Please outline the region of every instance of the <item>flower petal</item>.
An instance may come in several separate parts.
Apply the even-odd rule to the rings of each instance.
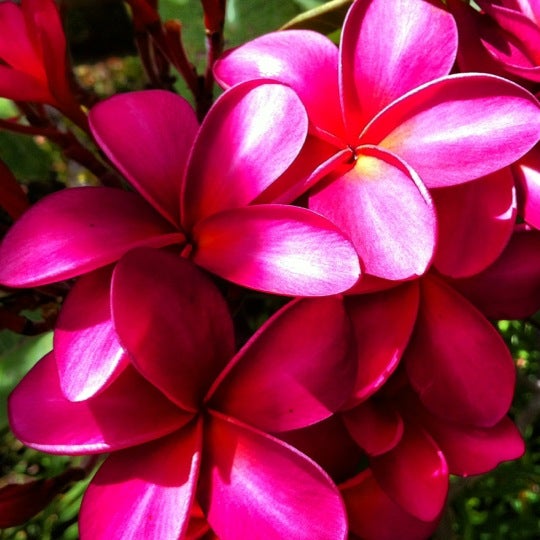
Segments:
[[[535,230],[518,229],[514,233],[502,255],[490,266],[482,272],[469,278],[452,281],[453,286],[479,309],[488,318],[497,320],[502,319],[522,319],[532,316],[540,309],[540,232]]]
[[[504,249],[512,233],[516,216],[516,198],[513,177],[508,167],[475,181],[446,188],[435,189],[431,192],[437,211],[439,230],[438,242],[434,265],[440,273],[453,277],[464,277],[478,273],[494,262]]]
[[[361,147],[353,169],[318,189],[310,196],[309,207],[331,220],[350,236],[358,252],[368,274],[394,280],[401,280],[422,275],[431,261],[434,252],[436,232],[436,217],[430,196],[415,172],[396,156],[376,147]]]
[[[205,433],[205,453],[201,475],[200,503],[211,526],[221,540],[253,540],[255,530],[256,535],[267,540],[342,540],[346,538],[347,525],[343,504],[336,487],[320,467],[296,450],[275,438],[247,427],[235,421],[212,412]]]
[[[45,85],[39,80],[32,75],[22,72],[0,64],[0,96],[6,98],[21,101],[29,101],[45,103],[51,103],[53,99]],[[6,4],[12,2],[2,2],[0,5]]]
[[[323,217],[303,208],[281,205],[257,205],[221,212],[199,223],[194,231],[195,250],[193,258],[196,263],[210,271],[228,280],[250,288],[278,294],[294,296],[324,296],[339,293],[349,288],[358,280],[360,269],[357,253],[350,242],[337,227]]]
[[[111,454],[100,468],[87,489],[81,506],[80,521],[81,535],[97,540],[108,540],[112,538],[160,540],[170,538],[182,538],[187,529],[190,511],[194,498],[199,469],[202,440],[201,422],[190,424],[178,432],[146,444]]]
[[[264,324],[238,354],[228,367],[210,401],[210,406],[265,431],[278,432],[305,427],[327,418],[341,406],[349,393],[355,378],[356,367],[351,348],[351,326],[340,297],[299,299],[289,303]],[[313,332],[314,327],[325,331]]]
[[[448,468],[443,454],[428,434],[420,428],[411,423],[407,423],[401,440],[392,450],[382,455],[371,458],[370,462],[374,477],[384,490],[396,503],[413,516],[423,521],[434,521],[442,511],[446,498],[449,480],[448,475]]]
[[[353,3],[344,24],[340,49],[341,53],[340,73],[341,91],[347,127],[351,135],[357,135],[373,116],[393,101],[412,89],[436,78],[447,75],[452,67],[457,49],[457,30],[452,16],[440,6],[421,0],[372,0]]]
[[[392,407],[387,406],[374,400],[369,400],[348,411],[342,413],[343,420],[349,432],[359,446],[369,455],[374,456],[386,453],[396,446],[399,442],[403,434],[403,420],[397,411]]]
[[[462,183],[486,175],[514,162],[534,146],[540,135],[540,106],[536,98],[518,85],[495,76],[483,74],[458,74],[434,81],[414,90],[391,104],[373,119],[361,136],[361,143],[379,145],[398,155],[412,167],[428,187],[440,187]]]
[[[212,281],[191,262],[174,254],[157,250],[141,248],[130,252],[117,264],[112,280],[112,303],[113,321],[121,342],[129,353],[135,366],[141,374],[181,408],[195,411],[215,378],[234,354],[234,331],[226,303]]]
[[[425,406],[434,414],[446,420],[479,427],[495,425],[507,412],[512,400],[515,381],[515,370],[513,360],[502,338],[489,322],[468,302],[452,288],[434,277],[424,278],[421,284],[421,298],[416,327],[404,357],[405,364],[410,381]]]
[[[525,221],[537,229],[540,229],[540,145],[537,145],[534,149],[527,154],[512,167],[518,191],[518,203],[520,206],[520,213]]]
[[[354,391],[344,407],[349,408],[368,398],[380,388],[397,368],[414,327],[419,301],[419,289],[416,281],[392,289],[371,294],[347,296],[345,305],[352,322],[356,343],[357,359],[358,365]]]
[[[243,81],[263,78],[276,80],[289,86],[299,95],[307,110],[311,121],[322,129],[339,136],[344,132],[338,92],[338,49],[329,39],[316,32],[301,30],[291,30],[266,34],[227,52],[215,63],[214,70],[217,80],[225,87],[234,85]]]
[[[26,445],[44,452],[69,455],[103,453],[143,443],[173,432],[188,422],[193,416],[180,410],[130,368],[125,369],[118,379],[100,394],[86,401],[74,403],[64,398],[59,385],[56,363],[52,353],[43,358],[24,378],[11,394],[8,402],[10,423],[13,432]]]
[[[308,123],[305,109],[298,97],[289,87],[274,83],[268,84],[252,81],[237,86],[225,93],[214,105],[203,122],[191,155],[182,196],[182,223],[188,230],[198,221],[220,211],[247,205],[274,182],[294,162],[306,139]]]
[[[116,378],[129,363],[128,355],[120,344],[112,323],[110,301],[111,268],[105,268],[86,275],[79,279],[64,302],[58,320],[54,336],[54,348],[62,392],[70,401],[80,401],[89,398],[102,390]]]
[[[89,119],[92,132],[99,145],[115,165],[135,188],[166,218],[174,224],[179,224],[180,194],[181,181],[185,173],[188,158],[198,126],[194,111],[187,101],[174,93],[160,90],[149,90],[120,94],[100,103],[91,109]]]
[[[24,214],[10,230],[0,246],[0,282],[7,286],[18,287],[36,286],[71,278],[114,262],[130,249],[143,244],[158,247],[183,241],[183,235],[173,229],[136,194],[112,188],[100,187],[80,187],[57,192],[40,201]]]
[[[368,469],[341,485],[340,490],[343,496],[348,514],[350,531],[364,540],[394,540],[398,538],[405,540],[426,540],[435,530],[439,520],[437,519],[428,522],[417,519],[393,501],[378,484],[372,472]]]

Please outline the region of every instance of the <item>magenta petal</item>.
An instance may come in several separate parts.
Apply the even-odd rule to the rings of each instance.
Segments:
[[[276,80],[289,86],[297,93],[302,100],[314,125],[339,136],[343,133],[343,129],[338,90],[338,48],[329,39],[316,32],[301,30],[290,30],[263,35],[226,53],[215,63],[214,70],[217,80],[224,86],[232,86],[243,81],[263,78]]]
[[[113,321],[121,342],[131,355],[133,363],[142,375],[182,408],[188,410],[196,410],[212,382],[234,354],[234,331],[226,303],[212,281],[190,261],[168,252],[149,249],[140,249],[129,252],[117,265],[112,280],[112,301]]]
[[[428,187],[441,187],[461,183],[486,175],[514,162],[534,146],[540,135],[540,105],[534,96],[516,84],[492,75],[468,74],[459,74],[434,81],[411,92],[390,105],[374,118],[361,136],[361,143],[379,145],[400,156],[413,168]]]
[[[342,540],[346,539],[347,525],[343,503],[336,487],[322,469],[302,454],[279,440],[215,413],[210,414],[205,432],[205,451],[201,473],[200,503],[212,528],[221,540],[252,540],[255,536],[269,540]]]
[[[407,512],[392,500],[379,485],[369,468],[339,487],[344,499],[348,515],[350,532],[365,540],[426,540],[437,528],[438,519],[428,522],[417,519]]]
[[[210,401],[210,406],[265,431],[276,432],[302,428],[327,418],[341,406],[351,390],[356,371],[355,359],[351,356],[351,326],[340,297],[301,299],[291,302],[263,325],[232,362]]]
[[[407,423],[399,444],[386,454],[371,458],[370,463],[375,479],[390,497],[405,510],[420,520],[429,521],[436,519],[443,509],[448,489],[448,468],[443,455],[430,436],[420,428],[413,424]]]
[[[433,277],[422,280],[420,306],[416,327],[404,359],[410,381],[425,406],[434,414],[446,420],[476,426],[491,426],[498,422],[507,412],[512,401],[515,379],[515,370],[513,360],[502,338],[491,324],[468,302],[448,285]]]
[[[434,261],[434,265],[440,273],[453,277],[464,277],[478,273],[494,262],[501,253],[509,240],[514,226],[516,214],[516,201],[514,183],[510,169],[507,167],[482,179],[455,186],[430,191],[437,210],[439,229],[437,250]]]
[[[312,194],[309,201],[310,208],[320,213],[338,225],[345,233],[349,234],[364,264],[365,273],[388,279],[400,280],[423,274],[432,259],[436,236],[436,217],[430,196],[415,172],[397,157],[379,148],[362,146],[353,169]]]
[[[130,249],[142,245],[158,247],[183,241],[183,235],[176,231],[136,194],[106,187],[82,187],[62,190],[47,197],[35,205],[16,222],[0,245],[0,282],[7,286],[20,287],[37,286],[74,277],[114,262]]]
[[[484,271],[469,278],[454,280],[453,286],[475,305],[487,317],[493,319],[523,319],[536,313],[540,308],[540,231],[519,229],[514,233],[502,255],[490,266]]]
[[[274,182],[293,162],[301,150],[307,135],[308,122],[306,112],[299,98],[289,87],[279,84],[262,84],[254,80],[235,87],[224,94],[210,110],[202,125],[193,149],[188,168],[183,192],[182,222],[187,230],[198,221],[220,211],[247,205]]]
[[[110,294],[111,268],[105,268],[81,277],[70,292],[62,307],[54,335],[54,350],[59,373],[61,387],[64,394],[70,401],[79,401],[87,399],[102,390],[119,375],[129,362],[128,356],[120,344],[112,323],[110,303]]]
[[[341,90],[347,126],[352,135],[357,135],[372,117],[390,103],[412,89],[436,78],[447,75],[452,67],[457,49],[457,30],[452,16],[441,7],[422,0],[373,0],[353,3],[344,24],[341,46]]]
[[[53,99],[43,82],[37,79],[32,75],[22,72],[0,64],[0,96],[10,99],[23,101],[44,102],[52,102]]]
[[[188,158],[198,126],[194,111],[187,101],[174,93],[160,90],[150,90],[121,94],[100,103],[91,109],[89,116],[90,125],[94,136],[102,149],[135,188],[165,217],[175,224],[179,224],[180,188]]]
[[[369,400],[348,411],[342,413],[343,420],[350,434],[359,446],[369,455],[374,456],[386,453],[396,446],[399,442],[403,434],[403,420],[396,410],[374,400]]]
[[[346,310],[351,319],[356,342],[357,359],[358,365],[354,391],[345,406],[350,407],[366,399],[380,388],[388,379],[398,366],[415,324],[419,298],[419,289],[416,281],[392,289],[371,294],[350,296],[346,297]]]
[[[114,538],[156,540],[183,538],[187,528],[199,471],[202,436],[201,421],[191,424],[176,433],[144,445],[114,453],[108,457],[91,482],[86,492],[81,506],[80,521],[81,536],[94,540],[109,540]]]
[[[222,212],[200,222],[194,230],[195,250],[193,258],[196,263],[219,276],[249,288],[290,296],[323,296],[339,293],[351,287],[359,279],[360,269],[357,253],[351,243],[336,226],[322,216],[303,208],[281,205],[256,205]]]
[[[100,394],[86,401],[74,403],[64,397],[60,388],[55,360],[52,353],[43,358],[24,378],[11,394],[8,402],[10,425],[16,436],[26,445],[45,452],[71,455],[107,452],[143,443],[173,432],[188,422],[193,416],[180,410],[130,368],[125,369],[118,379]]]
[[[540,145],[537,145],[534,149],[527,154],[513,166],[513,170],[518,190],[518,203],[520,207],[520,212],[524,220],[536,229],[540,229]]]

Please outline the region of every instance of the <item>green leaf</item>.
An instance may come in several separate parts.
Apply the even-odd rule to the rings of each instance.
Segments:
[[[53,331],[37,336],[28,337],[19,335],[7,330],[2,330],[0,333],[0,430],[8,425],[7,412],[7,399],[9,394],[22,378],[34,365],[39,359],[52,350],[52,341]]]
[[[300,14],[283,25],[280,29],[306,29],[313,30],[328,35],[338,30],[342,27],[345,16],[353,0],[333,0],[322,5]]]

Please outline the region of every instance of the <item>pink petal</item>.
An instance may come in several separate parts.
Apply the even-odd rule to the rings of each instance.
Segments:
[[[519,86],[506,80],[491,75],[469,74],[459,74],[431,82],[413,91],[394,102],[373,119],[361,136],[362,144],[377,144],[398,155],[413,168],[428,187],[440,187],[457,184],[486,175],[514,162],[534,146],[540,134],[540,106],[536,98]]]
[[[502,255],[490,266],[482,272],[469,278],[454,281],[453,286],[476,306],[487,317],[493,319],[522,319],[532,316],[540,309],[540,231],[519,229],[514,233]]]
[[[518,191],[518,201],[521,207],[520,212],[525,221],[537,229],[540,229],[540,145],[536,146],[512,167]]]
[[[370,462],[374,477],[390,498],[414,517],[424,521],[434,521],[442,510],[445,502],[448,489],[448,468],[442,453],[428,434],[413,424],[407,423],[401,441],[391,451],[379,456],[371,458]]]
[[[205,433],[205,457],[201,471],[201,486],[199,500],[211,526],[221,540],[253,540],[255,530],[257,536],[266,540],[342,540],[346,539],[347,525],[343,503],[335,486],[321,468],[295,449],[270,436],[252,429],[235,421],[212,412]]]
[[[457,30],[452,16],[441,7],[421,0],[372,0],[354,3],[349,12],[344,24],[340,49],[341,53],[341,91],[347,127],[351,135],[357,135],[373,116],[393,101],[414,88],[450,72],[455,58],[457,47]]]
[[[364,471],[354,478],[339,486],[344,499],[348,514],[350,531],[364,540],[415,540],[425,540],[436,530],[439,519],[427,522],[417,519],[394,502],[377,483],[370,469]]]
[[[422,280],[420,306],[416,327],[404,359],[410,381],[425,406],[434,414],[446,420],[480,427],[494,425],[506,414],[512,401],[515,379],[515,370],[513,360],[502,338],[490,323],[468,302],[452,288],[433,276]]]
[[[199,223],[193,233],[195,246],[194,261],[208,270],[228,280],[253,289],[290,296],[324,296],[339,293],[351,287],[357,280],[360,274],[358,255],[350,242],[337,227],[323,217],[303,208],[280,205],[257,205],[221,212]]]
[[[121,342],[130,354],[133,363],[141,374],[180,407],[186,410],[196,410],[212,382],[234,354],[234,331],[226,303],[212,281],[191,262],[174,254],[162,251],[143,248],[129,252],[117,265],[112,280],[112,303],[113,321]]]
[[[180,188],[187,164],[188,157],[198,126],[194,111],[187,101],[173,93],[160,90],[150,90],[121,94],[100,103],[91,109],[89,116],[91,130],[100,146],[115,165],[135,188],[166,218],[174,224],[179,224]]]
[[[0,96],[6,98],[21,101],[31,101],[36,102],[51,103],[53,99],[43,82],[38,79],[34,76],[11,68],[0,64]]]
[[[329,132],[341,136],[344,131],[338,93],[338,49],[329,39],[316,32],[301,30],[290,30],[263,35],[226,53],[215,63],[214,70],[217,80],[225,87],[234,85],[246,80],[259,79],[272,79],[288,85],[299,95],[307,110],[313,124]]]
[[[516,203],[514,183],[509,167],[475,181],[446,188],[436,189],[431,192],[437,211],[439,228],[438,245],[434,265],[440,273],[453,277],[464,277],[478,273],[494,262],[504,249],[511,236],[516,216]]]
[[[358,366],[354,391],[344,407],[349,408],[368,398],[384,384],[397,367],[413,330],[419,302],[419,289],[416,281],[389,290],[365,295],[348,296],[345,303],[348,314],[352,321],[356,344]]]
[[[399,442],[403,434],[403,422],[401,417],[395,409],[375,400],[369,400],[348,411],[342,413],[343,420],[349,432],[359,446],[369,455],[374,456],[386,453],[396,446]]]
[[[181,431],[144,445],[114,453],[106,460],[92,480],[86,492],[81,506],[80,521],[81,534],[86,538],[98,540],[108,540],[114,538],[156,540],[182,538],[187,529],[190,511],[194,498],[199,469],[202,440],[201,421],[184,427]]]
[[[173,229],[136,194],[117,189],[101,187],[81,187],[74,189],[66,189],[51,195],[34,205],[9,231],[0,247],[0,282],[7,286],[18,287],[36,286],[71,278],[114,262],[130,249],[143,245],[158,247],[183,241],[183,235]]]
[[[54,335],[54,348],[62,392],[70,401],[80,401],[91,397],[102,390],[116,378],[129,363],[128,356],[120,344],[111,320],[110,295],[111,268],[105,268],[81,277],[70,292],[62,307]]]
[[[101,453],[137,445],[173,432],[188,422],[193,416],[180,410],[130,368],[125,369],[118,379],[100,394],[86,401],[74,403],[64,398],[59,383],[56,364],[52,353],[43,358],[24,378],[11,394],[8,402],[10,423],[13,432],[24,444],[38,450],[51,453],[71,455]]]
[[[341,406],[349,394],[355,377],[356,367],[354,359],[351,355],[351,327],[341,299],[337,297],[311,299],[299,299],[288,304],[263,325],[229,365],[223,378],[210,400],[210,406],[265,431],[279,432],[308,426],[327,418]]]
[[[310,197],[309,206],[335,223],[350,236],[365,266],[367,274],[394,280],[401,280],[422,275],[431,261],[435,245],[436,229],[436,218],[430,196],[415,172],[396,156],[376,147],[361,147],[353,169],[315,191]]]
[[[278,84],[262,84],[254,80],[235,87],[223,95],[214,105],[204,121],[193,149],[184,186],[182,215],[184,227],[188,230],[198,221],[220,211],[247,205],[274,182],[292,163],[302,148],[307,135],[308,120],[305,110],[297,95],[289,87]]]
[[[29,204],[26,195],[10,170],[4,162],[0,160],[0,205],[10,216],[14,221],[28,208]]]

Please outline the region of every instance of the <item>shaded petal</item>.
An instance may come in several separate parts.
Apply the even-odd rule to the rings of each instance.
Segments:
[[[32,75],[24,73],[0,64],[0,96],[6,98],[21,101],[28,101],[50,103],[54,101],[47,88],[42,81],[38,80]],[[1,5],[12,2],[2,2]]]
[[[304,427],[327,418],[341,406],[347,397],[354,381],[356,370],[355,360],[351,354],[351,326],[340,297],[298,299],[285,306],[263,325],[232,361],[220,379],[219,384],[210,400],[210,406],[265,431],[279,432]]]
[[[129,252],[117,265],[112,280],[112,303],[113,321],[121,342],[129,352],[134,364],[141,374],[184,410],[196,410],[212,382],[234,354],[234,330],[226,303],[213,282],[190,261],[168,252],[142,248]]]
[[[431,261],[435,245],[436,231],[436,217],[430,196],[415,172],[396,156],[376,147],[361,147],[353,169],[312,193],[309,200],[309,207],[327,217],[350,236],[365,266],[365,273],[388,279],[400,280],[422,275]]]
[[[416,281],[389,290],[367,295],[347,296],[346,301],[347,313],[351,319],[355,336],[358,366],[354,391],[344,407],[348,408],[366,399],[378,390],[388,379],[398,366],[415,324],[419,298],[419,289]]]
[[[29,203],[25,193],[6,164],[0,160],[0,205],[10,216],[14,221],[28,208]]]
[[[199,223],[194,231],[195,250],[193,258],[196,263],[221,277],[249,288],[290,296],[323,296],[339,293],[351,287],[357,280],[360,274],[358,255],[350,242],[336,226],[322,216],[303,208],[281,205],[257,205],[221,212]]]
[[[426,540],[435,530],[439,520],[437,519],[428,522],[417,519],[393,501],[378,484],[370,469],[364,471],[354,478],[340,486],[340,490],[344,499],[348,515],[350,531],[365,540],[394,540],[398,538],[402,540]]]
[[[540,135],[540,105],[534,96],[516,84],[492,75],[482,74],[458,74],[434,81],[414,90],[391,104],[373,119],[361,136],[362,143],[379,145],[397,154],[413,168],[428,187],[440,187],[457,184],[486,175],[514,162],[534,146]]]
[[[537,145],[534,149],[527,154],[512,167],[518,191],[518,202],[520,206],[520,213],[526,222],[537,229],[540,229],[540,145]]]
[[[390,103],[412,89],[436,78],[447,75],[451,70],[457,50],[457,30],[453,17],[440,6],[436,6],[434,2],[419,0],[371,0],[353,3],[345,21],[342,34],[340,71],[341,94],[347,127],[352,136],[357,136],[370,119]]]
[[[434,277],[423,279],[421,286],[421,298],[416,327],[404,358],[406,369],[412,385],[419,395],[424,405],[434,414],[446,420],[476,426],[491,426],[498,422],[507,412],[512,400],[515,381],[515,369],[511,355],[501,337],[492,325],[468,302],[451,287]]]
[[[289,86],[299,95],[307,109],[311,121],[317,126],[339,136],[344,132],[338,92],[338,48],[329,39],[318,33],[305,30],[290,30],[266,34],[225,53],[214,65],[214,72],[218,81],[224,87],[231,86],[247,80],[266,78],[281,82]]]
[[[165,217],[175,224],[179,224],[180,194],[180,186],[185,173],[188,158],[198,126],[195,114],[190,104],[183,98],[171,92],[160,90],[148,90],[121,94],[100,103],[91,109],[89,116],[91,130],[98,143],[109,158],[135,188]]]
[[[512,233],[516,216],[516,202],[514,182],[510,169],[508,167],[475,181],[446,188],[436,189],[430,191],[437,210],[439,229],[437,249],[433,265],[443,274],[453,277],[464,277],[478,273],[494,262],[504,249]]]
[[[74,403],[64,397],[60,388],[54,355],[50,354],[42,359],[24,378],[11,394],[8,402],[10,423],[13,432],[26,445],[44,452],[73,455],[80,454],[103,453],[143,443],[173,432],[188,422],[193,416],[180,410],[130,368],[125,369],[115,382],[101,393],[86,401]]]
[[[476,306],[487,317],[493,319],[523,319],[531,316],[540,309],[540,232],[535,230],[518,229],[514,233],[502,255],[490,266],[482,272],[469,278],[452,281],[453,286]]]
[[[202,125],[193,149],[188,168],[182,198],[182,222],[187,230],[198,221],[220,211],[247,205],[274,182],[293,162],[302,148],[307,135],[308,122],[306,112],[299,98],[289,87],[279,84],[262,84],[256,80],[235,87],[223,95],[210,110]]]
[[[359,446],[369,455],[374,456],[388,452],[398,444],[403,434],[403,420],[397,411],[393,408],[373,400],[369,400],[348,411],[342,413],[343,420],[349,432]]]
[[[147,205],[145,201],[136,194],[112,188],[100,187],[80,187],[57,192],[40,201],[24,214],[10,230],[0,246],[0,282],[7,286],[20,287],[36,286],[68,279],[114,262],[130,249],[143,245],[158,247],[183,241],[183,235],[175,230]]]
[[[347,525],[343,503],[335,486],[321,468],[298,451],[273,437],[252,429],[235,421],[212,412],[209,417],[205,437],[205,451],[201,473],[200,503],[211,526],[221,540],[252,540],[255,530],[258,537],[270,540],[342,540],[346,539]]]
[[[370,462],[374,477],[390,498],[413,516],[424,521],[433,521],[439,516],[445,503],[449,482],[447,465],[444,456],[433,440],[425,431],[411,423],[406,423],[401,441],[392,450],[382,455],[371,458]]]
[[[191,507],[193,502],[199,470],[202,439],[201,421],[191,424],[176,433],[144,445],[114,453],[108,457],[88,486],[81,505],[80,526],[82,537],[98,540],[117,538],[128,540],[144,539],[155,540],[182,538],[187,529]]]
[[[70,292],[62,307],[54,334],[54,348],[62,392],[70,401],[80,401],[89,398],[102,390],[116,378],[129,363],[128,355],[120,344],[112,323],[110,301],[111,268],[105,268],[81,277]]]

